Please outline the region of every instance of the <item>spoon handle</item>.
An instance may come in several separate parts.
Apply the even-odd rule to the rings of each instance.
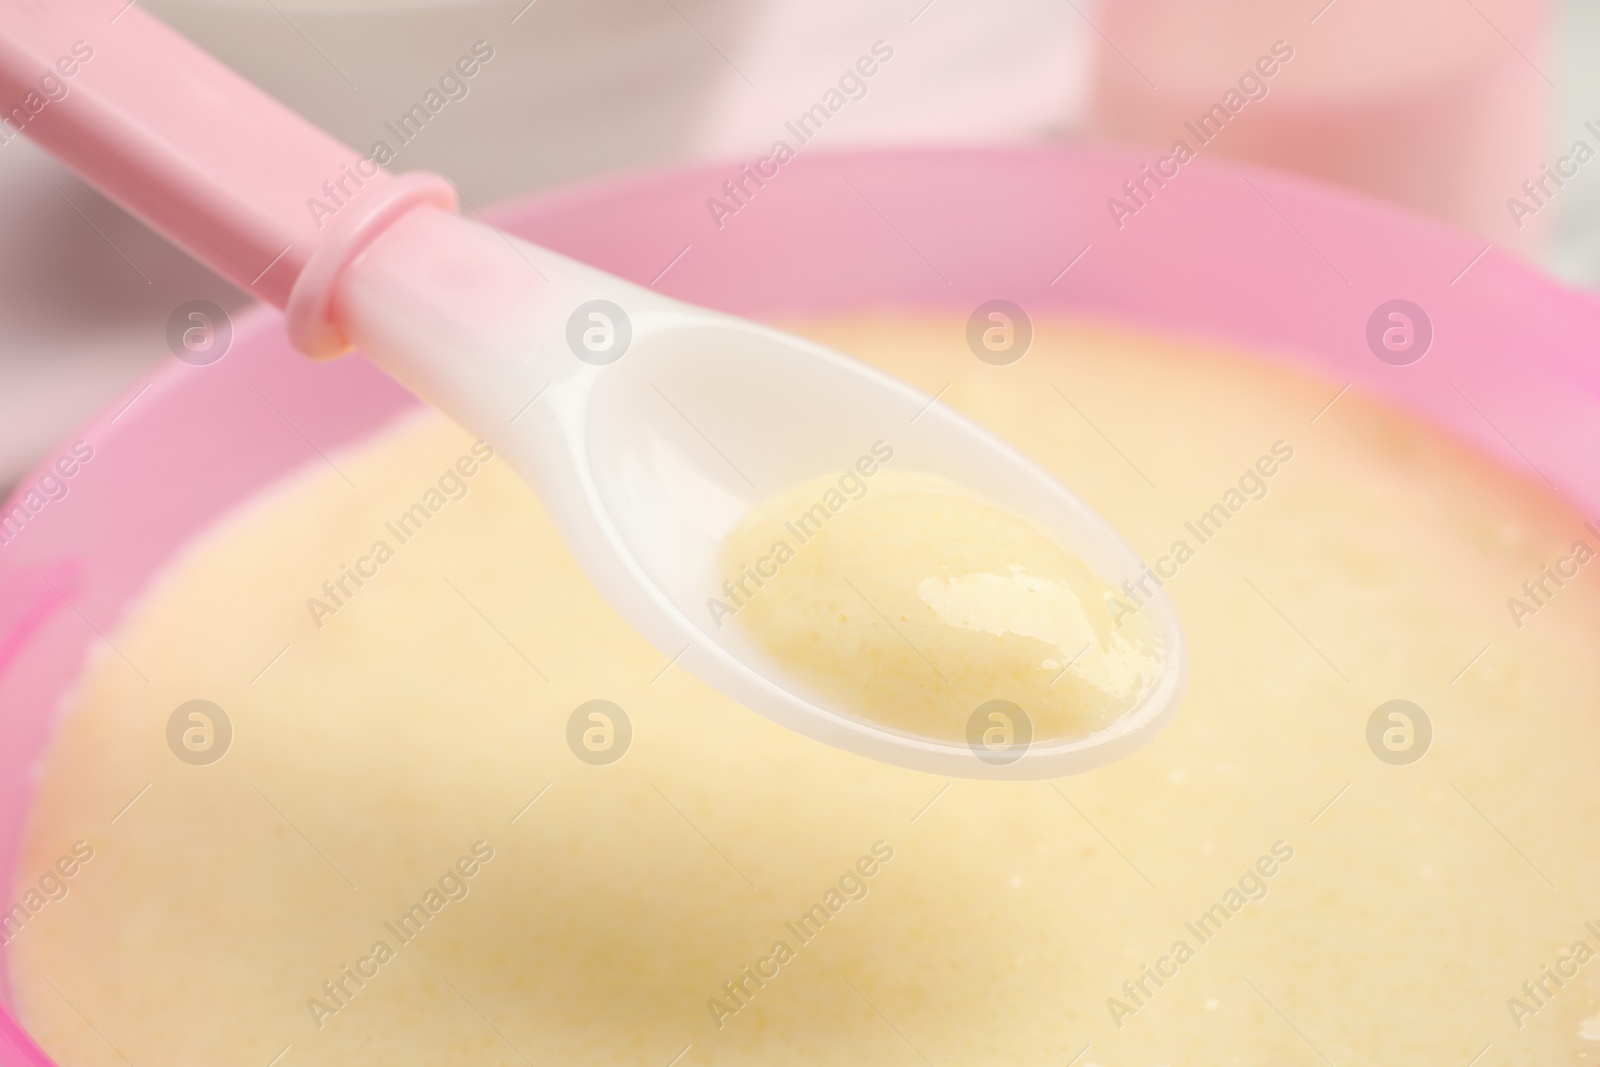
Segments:
[[[253,296],[289,310],[289,330],[298,347],[312,355],[333,355],[347,347],[329,313],[331,294],[344,265],[392,221],[420,202],[454,210],[454,191],[436,175],[412,174],[399,179],[312,125],[128,0],[0,0],[0,145],[25,133],[119,204]]]

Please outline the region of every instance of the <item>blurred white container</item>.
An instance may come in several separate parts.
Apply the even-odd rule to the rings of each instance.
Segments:
[[[1088,19],[1097,16],[1098,0],[1075,0],[1076,7],[1055,0],[766,0],[749,26],[736,61],[743,74],[725,70],[722,89],[706,116],[700,146],[704,155],[745,157],[784,135],[783,124],[811,108],[878,41],[893,54],[865,84],[865,91],[830,120],[817,145],[824,150],[862,144],[998,143],[1051,138],[1077,130],[1086,107],[1094,58],[1094,35]]]
[[[609,0],[603,3],[562,0],[443,0],[365,0],[337,3],[284,0],[149,0],[151,11],[298,112],[363,152],[379,139],[399,147],[388,129],[482,40],[494,55],[467,83],[468,95],[441,108],[390,165],[394,170],[433,169],[446,174],[476,203],[597,173],[684,159],[721,80],[726,55],[736,50],[758,5],[731,0]]]

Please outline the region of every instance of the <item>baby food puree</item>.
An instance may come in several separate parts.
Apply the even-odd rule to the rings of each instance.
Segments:
[[[1592,844],[1600,816],[1600,614],[1587,568],[1514,620],[1506,604],[1589,533],[1549,492],[1390,410],[1330,383],[1210,350],[1071,324],[1041,322],[1026,359],[1000,368],[972,358],[962,320],[879,318],[805,324],[804,331],[941,396],[1026,451],[1114,523],[1158,572],[1186,624],[1192,679],[1179,714],[1151,745],[1115,765],[1057,782],[950,781],[864,759],[790,733],[704,686],[629,630],[582,577],[538,503],[500,459],[436,415],[417,415],[358,450],[331,454],[208,532],[158,580],[88,665],[42,768],[9,907],[57,876],[66,891],[4,930],[14,1009],[42,1046],[66,1067],[618,1064],[840,1064],[1267,1065],[1588,1063],[1600,1053],[1600,858]],[[930,684],[868,599],[973,699],[997,676],[1035,694],[1060,731],[1090,727],[1140,671],[1140,583],[1113,591],[1133,612],[1110,621],[1099,586],[1012,517],[890,462],[726,624],[767,636],[818,689]],[[933,690],[906,728],[946,732],[969,708]],[[757,511],[728,556],[753,563],[771,547]],[[895,557],[880,534],[927,533]],[[883,699],[862,714],[906,715]]]
[[[787,491],[754,508],[724,544],[725,589],[739,620],[773,659],[836,706],[908,732],[960,741],[977,710],[999,700],[1021,709],[1033,738],[1080,736],[1112,724],[1156,677],[1158,665],[1146,617],[1139,616],[1077,558],[1026,522],[937,476],[880,469],[869,479],[825,476]],[[858,499],[842,495],[859,485]]]

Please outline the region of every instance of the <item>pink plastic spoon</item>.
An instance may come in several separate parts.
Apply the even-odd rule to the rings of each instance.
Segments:
[[[830,350],[750,322],[678,302],[456,215],[453,187],[435,174],[391,175],[294,115],[126,0],[0,0],[0,100],[12,122],[115,200],[246,291],[283,309],[290,339],[312,358],[331,358],[355,347],[423,398],[493,442],[537,493],[590,579],[633,627],[703,680],[770,718],[811,737],[882,760],[944,774],[1002,778],[1046,777],[1082,771],[1120,758],[1150,740],[1171,716],[1183,688],[1186,663],[1179,618],[1163,595],[1148,603],[1162,641],[1162,670],[1131,711],[1108,729],[1083,739],[1035,743],[1006,756],[884,728],[812,697],[707,607],[721,586],[715,558],[722,538],[752,504],[803,479],[848,466],[880,439],[894,448],[897,467],[938,472],[1031,519],[1114,585],[1141,577],[1141,560],[1105,521],[1044,471],[992,435],[897,381]]]

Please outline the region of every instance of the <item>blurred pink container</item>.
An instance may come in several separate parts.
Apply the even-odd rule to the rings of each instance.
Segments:
[[[699,168],[530,199],[500,210],[497,220],[512,232],[645,284],[690,246],[658,285],[672,296],[755,317],[828,315],[882,308],[937,312],[964,319],[979,303],[999,296],[1018,302],[1034,317],[1079,316],[1195,339],[1220,341],[1298,365],[1327,379],[1330,399],[1343,384],[1389,399],[1475,445],[1492,460],[1533,477],[1534,464],[1585,514],[1600,512],[1600,368],[1591,343],[1600,332],[1600,305],[1495,251],[1479,257],[1481,242],[1397,210],[1295,177],[1202,162],[1185,168],[1186,195],[1159,200],[1118,231],[1102,204],[1146,159],[1138,154],[1018,149],[800,157],[719,232],[704,204],[734,167]],[[227,357],[209,366],[171,365],[73,437],[90,443],[95,455],[71,480],[69,494],[32,514],[0,550],[0,886],[11,887],[36,769],[88,656],[135,604],[158,570],[210,522],[316,455],[251,386],[268,395],[324,451],[359,442],[416,401],[358,356],[316,365],[289,349],[277,313],[262,309],[243,318]],[[1380,358],[1367,339],[1375,310],[1396,298],[1419,305],[1431,328],[1431,343],[1421,359],[1400,366],[1393,351]],[[43,1067],[51,1062],[0,1006],[0,1067]],[[24,479],[7,515],[46,471]]]
[[[1183,128],[1219,102],[1278,40],[1290,47],[1295,57],[1265,82],[1269,95],[1244,106],[1202,152],[1275,165],[1339,182],[1447,220],[1525,254],[1535,253],[1550,216],[1542,211],[1518,225],[1505,200],[1523,195],[1522,182],[1539,178],[1541,164],[1554,163],[1554,88],[1548,57],[1549,12],[1544,0],[1312,0],[1287,8],[1276,0],[1234,0],[1199,5],[1178,0],[1107,0],[1088,132],[1097,139],[1167,146],[1180,137],[1197,149],[1200,142]]]

